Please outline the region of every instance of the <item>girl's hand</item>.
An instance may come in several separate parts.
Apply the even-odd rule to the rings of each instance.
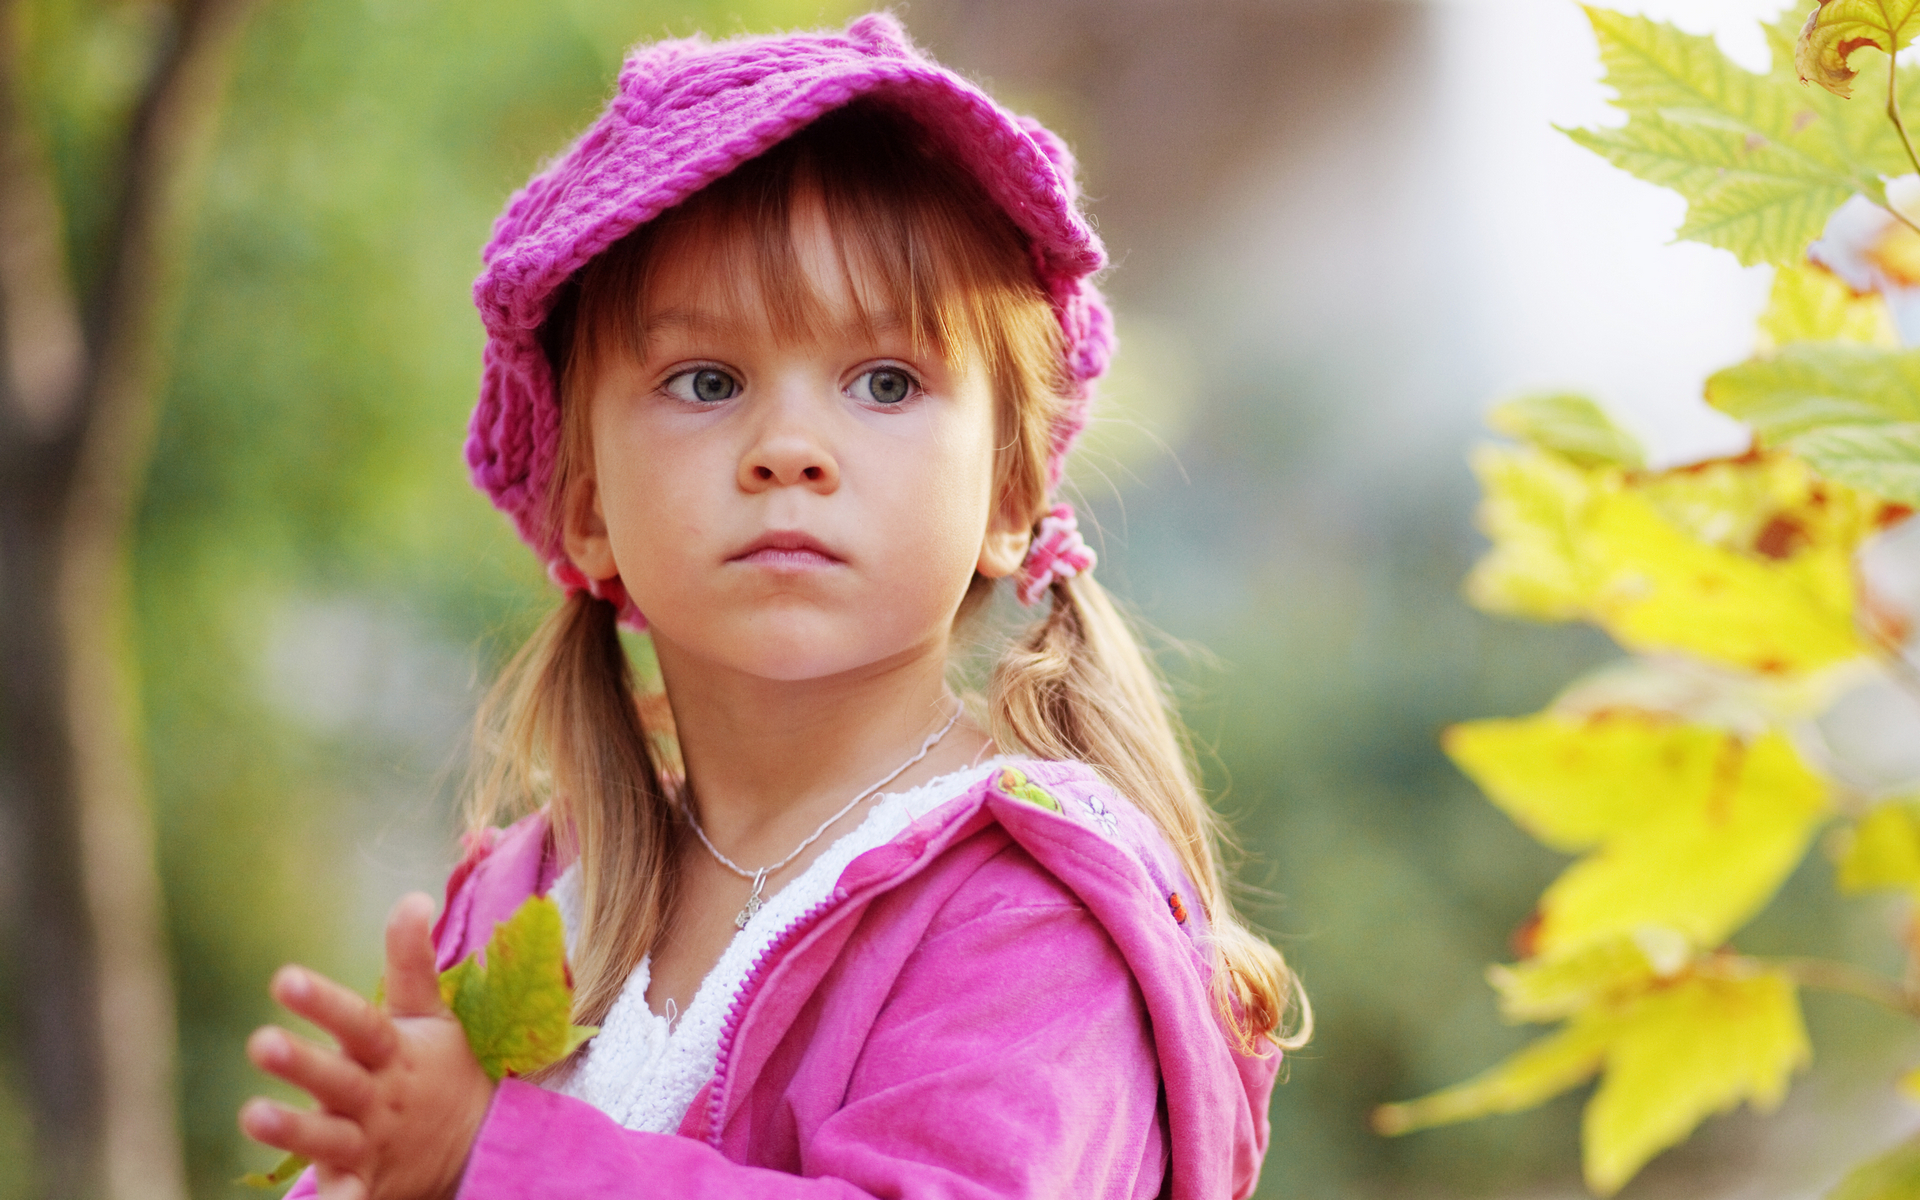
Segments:
[[[319,1110],[300,1111],[257,1097],[241,1109],[240,1128],[253,1139],[313,1159],[321,1196],[329,1200],[438,1200],[456,1192],[474,1137],[488,1110],[495,1087],[471,1052],[461,1025],[441,1001],[429,931],[433,901],[416,892],[401,899],[391,915],[386,934],[385,1006],[371,1004],[350,990],[302,968],[290,966],[277,972],[269,991],[282,1006],[331,1033],[339,1048],[328,1049],[271,1026],[258,1029],[248,1042],[248,1055],[258,1067],[312,1094]]]

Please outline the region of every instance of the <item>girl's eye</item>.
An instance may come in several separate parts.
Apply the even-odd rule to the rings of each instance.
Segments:
[[[883,367],[865,372],[854,381],[851,390],[856,399],[885,406],[896,405],[912,397],[918,389],[917,381],[905,371],[898,368]]]
[[[726,371],[715,368],[701,368],[673,375],[666,383],[665,390],[676,398],[697,403],[713,403],[733,398],[741,391],[737,380]]]

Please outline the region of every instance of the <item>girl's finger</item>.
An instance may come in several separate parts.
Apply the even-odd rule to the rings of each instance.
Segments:
[[[368,1192],[366,1184],[359,1176],[320,1165],[316,1170],[316,1183],[319,1200],[367,1200]]]
[[[255,1031],[247,1042],[247,1054],[256,1066],[308,1092],[325,1110],[357,1119],[364,1111],[372,1095],[372,1079],[363,1067],[339,1053],[323,1048],[275,1027],[264,1027]]]
[[[298,1111],[262,1098],[255,1098],[243,1106],[240,1113],[240,1127],[247,1136],[264,1144],[307,1157],[318,1163],[348,1171],[359,1165],[365,1154],[365,1136],[360,1126],[348,1118],[320,1111]]]
[[[398,1042],[391,1020],[377,1007],[345,987],[305,969],[291,965],[277,972],[270,986],[270,994],[287,1009],[328,1031],[350,1057],[368,1068],[378,1068],[390,1058]]]
[[[429,1016],[440,1012],[442,1007],[430,930],[434,902],[423,893],[415,892],[401,897],[390,916],[386,933],[386,1007],[395,1016]]]

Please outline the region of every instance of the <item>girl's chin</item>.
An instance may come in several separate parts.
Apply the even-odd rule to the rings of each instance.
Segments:
[[[822,620],[815,614],[789,613],[745,623],[739,627],[711,631],[694,638],[676,637],[656,629],[656,638],[672,643],[665,653],[689,671],[713,668],[778,683],[797,683],[853,676],[927,654],[944,656],[945,640],[937,630],[917,639],[911,636],[884,636],[891,631],[875,630],[873,620]]]

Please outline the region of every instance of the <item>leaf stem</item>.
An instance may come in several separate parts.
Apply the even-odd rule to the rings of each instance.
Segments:
[[[1916,174],[1920,174],[1920,154],[1916,154],[1915,148],[1904,124],[1899,105],[1897,69],[1897,54],[1888,54],[1889,74],[1887,114],[1899,135],[1910,162],[1914,166]],[[1914,223],[1908,220],[1909,226]]]
[[[1814,958],[1761,959],[1766,965],[1787,975],[1803,987],[1849,995],[1866,1000],[1911,1017],[1920,1018],[1920,997],[1895,981],[1843,962]]]
[[[1916,233],[1920,233],[1920,224],[1909,218],[1890,204],[1882,204],[1883,209],[1900,222]]]

